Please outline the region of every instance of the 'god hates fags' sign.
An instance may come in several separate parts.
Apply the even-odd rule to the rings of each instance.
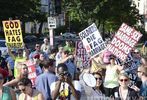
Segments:
[[[94,23],[88,27],[81,32],[79,33],[79,37],[80,37],[87,52],[91,58],[95,57],[95,56],[101,52],[101,51],[105,49],[106,46],[105,43],[102,38],[95,24]]]
[[[22,48],[23,44],[23,41],[21,28],[20,21],[18,20],[10,20],[8,21],[4,21],[3,22],[2,21],[3,25],[5,36],[7,46],[11,48]]]
[[[142,36],[142,34],[134,29],[135,28],[132,28],[124,23],[123,23],[116,34],[111,42],[107,47],[108,51],[112,52],[112,53],[123,61],[124,61],[129,53],[137,43]]]

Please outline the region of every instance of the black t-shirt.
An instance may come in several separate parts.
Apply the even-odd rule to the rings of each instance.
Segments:
[[[127,99],[132,100],[138,100],[139,98],[138,93],[134,90],[128,87],[128,90]],[[115,87],[112,91],[113,94],[112,95],[115,99],[116,100],[121,100],[120,96],[121,98],[120,94],[121,95],[119,92],[119,87]]]

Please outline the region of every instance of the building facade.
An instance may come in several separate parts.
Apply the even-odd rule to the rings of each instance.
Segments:
[[[136,3],[136,7],[139,11],[139,14],[144,16],[144,25],[146,33],[147,31],[147,0],[132,0],[135,5]]]

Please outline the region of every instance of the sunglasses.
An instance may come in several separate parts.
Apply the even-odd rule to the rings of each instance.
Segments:
[[[134,52],[134,54],[139,54],[139,52]]]
[[[121,82],[127,82],[129,80],[127,79],[120,79]]]
[[[102,80],[102,78],[97,78],[95,77],[96,80]]]
[[[37,46],[35,47],[39,47],[41,46]]]
[[[137,73],[141,73],[141,71],[137,71]]]
[[[28,67],[24,67],[21,69],[28,69]]]
[[[26,89],[24,88],[22,89],[20,89],[20,91],[25,92]]]

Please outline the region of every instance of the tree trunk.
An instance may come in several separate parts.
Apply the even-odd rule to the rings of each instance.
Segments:
[[[40,33],[38,34],[42,34],[42,32],[43,22],[41,22],[39,26],[38,32]]]
[[[22,23],[21,27],[23,28],[21,28],[22,30],[23,35],[25,32],[25,22],[23,20]]]

